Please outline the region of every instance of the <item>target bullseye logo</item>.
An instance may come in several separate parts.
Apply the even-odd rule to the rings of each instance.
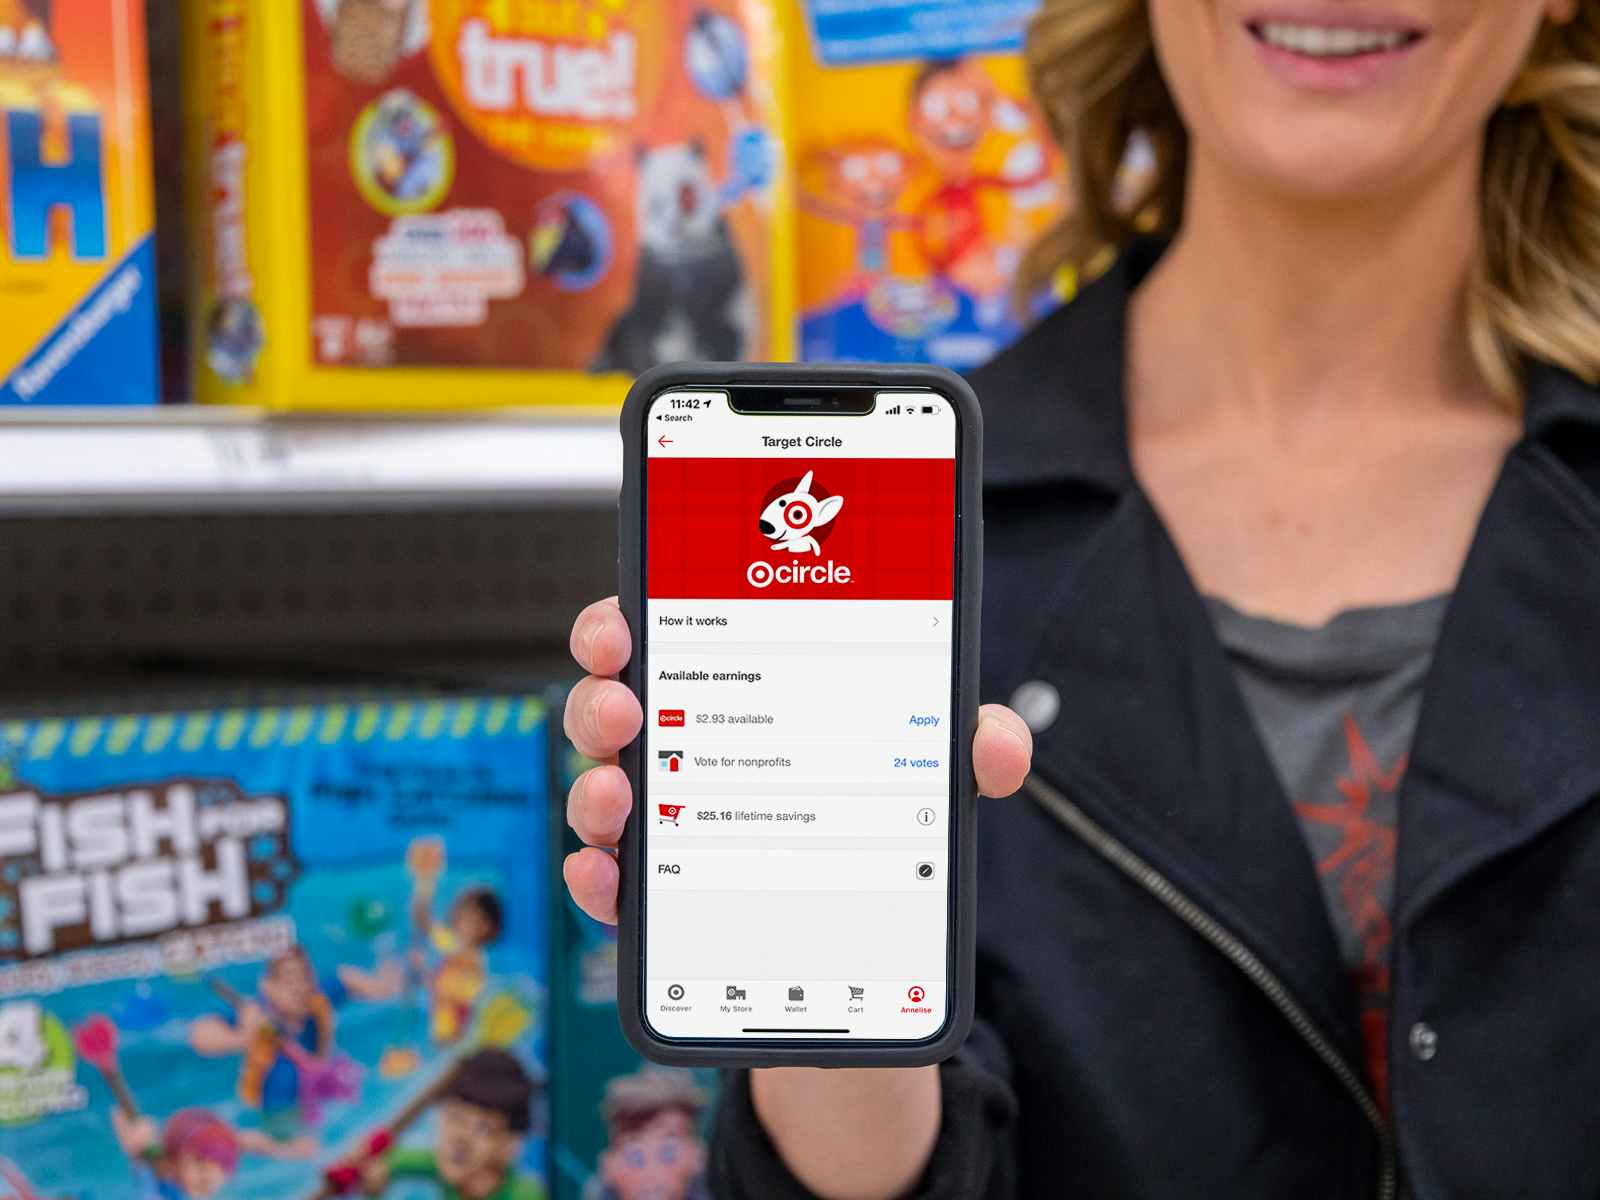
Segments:
[[[765,588],[771,585],[776,569],[769,563],[759,560],[751,563],[747,570],[747,580],[754,588]]]
[[[800,530],[809,528],[813,520],[814,512],[810,504],[806,500],[794,499],[784,508],[784,519],[787,526],[793,530]]]

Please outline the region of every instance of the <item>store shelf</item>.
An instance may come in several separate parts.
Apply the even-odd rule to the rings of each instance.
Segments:
[[[160,511],[295,510],[496,505],[613,506],[621,479],[621,447],[613,411],[549,410],[418,416],[269,415],[250,410],[168,408],[128,413],[99,410],[0,412],[0,515]]]

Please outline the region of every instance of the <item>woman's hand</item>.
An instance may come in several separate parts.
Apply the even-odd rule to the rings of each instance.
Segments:
[[[902,1195],[922,1173],[939,1135],[942,1087],[938,1067],[834,1070],[772,1069],[752,1073],[751,1104],[783,1160],[804,1186],[817,1196],[872,1200]],[[603,762],[577,778],[568,797],[567,821],[588,846],[566,858],[563,875],[575,901],[594,918],[611,924],[617,917],[618,867],[613,854],[633,803],[628,781],[615,762],[616,752],[639,734],[643,713],[635,695],[612,677],[628,663],[632,639],[615,597],[590,605],[577,619],[571,635],[572,654],[589,675],[569,695],[564,718],[566,733],[581,753]],[[1008,795],[1022,785],[1031,761],[1031,734],[1020,718],[1006,707],[983,706],[971,756],[980,792],[995,797]]]
[[[640,704],[631,691],[613,678],[626,664],[631,654],[631,635],[614,596],[590,605],[576,619],[570,641],[573,656],[588,675],[570,693],[563,716],[566,734],[580,752],[603,763],[576,779],[568,796],[567,820],[588,847],[567,857],[564,867],[564,878],[576,903],[595,919],[614,924],[617,916],[618,866],[609,850],[617,846],[633,801],[628,781],[615,762],[617,752],[637,736],[643,719]],[[982,709],[971,755],[980,792],[991,797],[1007,796],[1020,787],[1029,769],[1032,747],[1031,734],[1021,718],[1004,706],[984,705]]]

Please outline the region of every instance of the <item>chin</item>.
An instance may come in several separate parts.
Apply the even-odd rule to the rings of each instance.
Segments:
[[[1404,145],[1394,137],[1396,121],[1391,118],[1376,123],[1351,114],[1330,114],[1324,117],[1274,119],[1269,127],[1237,130],[1222,154],[1239,173],[1274,193],[1322,203],[1370,200],[1395,191],[1425,171],[1433,158],[1425,147]]]

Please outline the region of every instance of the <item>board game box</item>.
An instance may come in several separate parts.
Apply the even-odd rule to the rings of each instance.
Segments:
[[[147,405],[159,401],[153,206],[144,0],[0,0],[0,301],[8,317],[0,331],[0,406]]]
[[[197,105],[190,121],[196,231],[201,231],[194,286],[195,394],[201,399],[287,407],[383,408],[620,401],[628,378],[659,362],[681,359],[766,359],[791,357],[794,331],[792,199],[787,161],[786,24],[775,0],[188,0],[187,77]]]
[[[549,914],[548,731],[544,702],[523,694],[18,718],[0,725],[0,1196],[32,1200],[299,1200],[349,1193],[412,1200],[470,1192],[523,1200],[546,1197]]]
[[[1016,270],[1027,247],[1061,215],[1064,196],[1061,158],[1029,96],[1019,53],[1025,24],[1038,0],[851,0],[795,0],[805,35],[796,40],[796,126],[801,357],[809,360],[931,362],[961,370],[979,365],[1015,338],[1026,322],[1064,296],[1069,280],[1040,296],[1014,296]]]
[[[642,1061],[622,1035],[617,1010],[617,929],[584,915],[563,889],[555,901],[555,959],[552,973],[551,1086],[553,1133],[549,1150],[549,1172],[554,1200],[712,1200],[705,1181],[707,1124],[716,1089],[716,1073],[658,1068]],[[563,794],[588,762],[558,736],[556,752],[557,791]],[[581,845],[564,821],[564,804],[552,805],[554,828],[551,840],[558,859]],[[559,879],[559,860],[552,873]]]

